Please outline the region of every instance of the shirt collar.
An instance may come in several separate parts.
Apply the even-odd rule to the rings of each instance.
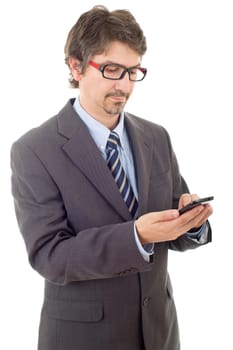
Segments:
[[[73,107],[79,116],[88,128],[90,134],[99,148],[102,150],[105,150],[110,131],[110,130],[101,123],[95,119],[89,114],[84,110],[80,103],[79,98],[76,98]],[[119,121],[114,131],[119,135],[121,147],[124,148],[124,143],[123,139],[124,139],[123,135],[124,131],[124,112],[122,112],[120,116]]]

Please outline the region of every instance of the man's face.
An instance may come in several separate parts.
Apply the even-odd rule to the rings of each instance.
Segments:
[[[104,78],[101,72],[91,65],[88,65],[85,73],[78,76],[72,71],[74,78],[79,81],[80,97],[80,103],[85,110],[96,119],[101,121],[102,118],[118,118],[134,88],[134,82],[130,81],[128,73],[120,80],[111,80]],[[141,57],[127,45],[120,42],[113,42],[108,48],[108,50],[102,54],[93,56],[90,60],[102,66],[106,64],[118,64],[127,68],[137,66],[140,64]]]

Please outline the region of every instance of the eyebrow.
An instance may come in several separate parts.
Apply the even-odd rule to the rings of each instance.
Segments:
[[[126,66],[113,61],[108,60],[103,63],[97,63],[101,66],[103,66],[109,64],[115,65],[123,68],[133,68],[140,67],[141,65],[139,62],[138,64],[133,66],[127,67]]]

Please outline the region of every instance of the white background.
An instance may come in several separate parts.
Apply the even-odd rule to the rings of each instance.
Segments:
[[[213,229],[213,243],[198,250],[181,253],[170,252],[169,267],[172,278],[181,332],[182,350],[233,349],[232,330],[233,296],[232,277],[232,193],[232,125],[233,107],[232,103],[233,89],[233,13],[230,0],[200,0],[114,1],[101,1],[111,9],[128,8],[135,16],[147,36],[148,49],[142,64],[148,68],[148,75],[143,83],[138,83],[126,110],[165,126],[169,132],[179,161],[181,171],[189,185],[191,191],[201,196],[214,195],[214,214],[210,219]],[[1,272],[0,305],[1,328],[0,349],[36,350],[39,317],[43,292],[43,279],[29,266],[23,241],[16,223],[10,189],[9,153],[12,142],[32,127],[36,126],[58,112],[70,97],[78,92],[67,87],[68,70],[64,63],[63,49],[68,31],[82,13],[99,3],[95,1],[44,0],[36,1],[29,0],[13,1],[1,1],[0,10],[0,23],[1,63],[0,67],[1,109],[1,172],[1,243],[0,266]]]

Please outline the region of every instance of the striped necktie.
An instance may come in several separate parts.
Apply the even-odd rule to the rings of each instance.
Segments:
[[[116,132],[112,131],[109,136],[106,147],[107,161],[108,166],[112,174],[122,196],[133,218],[136,216],[137,211],[138,207],[138,203],[131,186],[129,181],[126,175],[120,160],[118,148],[120,144],[119,136]]]

